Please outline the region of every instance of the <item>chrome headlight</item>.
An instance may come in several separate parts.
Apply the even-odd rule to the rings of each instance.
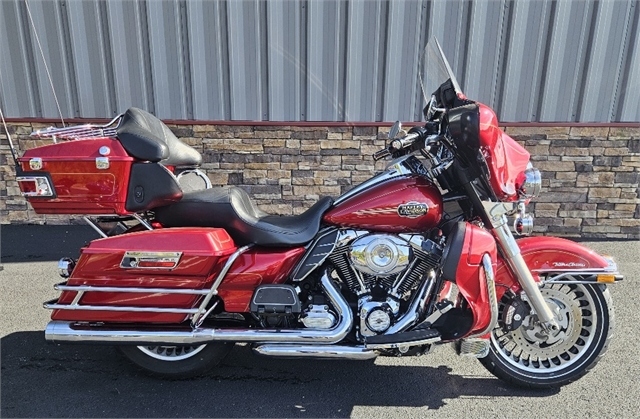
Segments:
[[[524,175],[524,180],[518,189],[518,193],[522,198],[527,199],[533,198],[539,195],[541,190],[541,175],[538,169],[534,168],[530,162],[527,168],[523,173]]]

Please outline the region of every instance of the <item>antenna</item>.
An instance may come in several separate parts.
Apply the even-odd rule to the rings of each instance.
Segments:
[[[31,12],[28,1],[24,0],[27,12],[35,37],[46,72],[52,91],[54,98],[60,117],[63,127],[65,126],[64,118],[63,117],[59,103],[55,90],[49,68],[45,59],[44,53],[39,39],[34,21]]]
[[[16,168],[18,168],[19,167],[15,149],[6,123],[4,117],[1,107],[0,108],[0,116],[10,147],[11,152]]]

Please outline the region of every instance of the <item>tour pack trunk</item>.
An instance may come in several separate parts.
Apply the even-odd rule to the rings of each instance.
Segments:
[[[117,139],[109,138],[61,142],[28,150],[18,160],[21,173],[17,173],[17,180],[22,192],[33,207],[36,213],[43,214],[126,214],[125,205],[131,168],[135,159],[129,156]]]
[[[28,150],[18,160],[19,165],[17,179],[22,193],[30,203],[37,214],[62,214],[127,215],[148,210],[179,201],[182,197],[182,191],[173,173],[161,163],[139,160],[127,153],[119,139],[105,137],[61,142]]]

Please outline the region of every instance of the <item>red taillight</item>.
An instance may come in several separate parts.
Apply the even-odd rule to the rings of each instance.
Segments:
[[[54,196],[54,190],[47,177],[43,176],[21,176],[16,178],[17,181],[23,196],[30,197],[50,197]]]
[[[141,260],[140,262],[139,260],[137,267],[140,268],[173,268],[177,265],[175,261],[149,261]]]

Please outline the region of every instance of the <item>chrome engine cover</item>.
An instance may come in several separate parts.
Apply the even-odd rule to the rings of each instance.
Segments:
[[[350,253],[350,257],[354,268],[363,273],[379,277],[385,277],[393,275],[402,271],[408,266],[411,258],[411,244],[397,236],[386,234],[370,234],[357,239],[351,244]]]

